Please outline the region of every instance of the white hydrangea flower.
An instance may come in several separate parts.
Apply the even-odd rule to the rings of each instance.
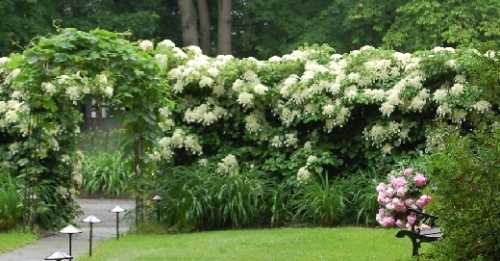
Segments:
[[[318,157],[314,155],[310,155],[310,157],[309,155],[306,161],[306,166],[308,166],[312,165],[320,159]]]
[[[448,91],[445,89],[439,89],[435,91],[433,95],[433,100],[434,100],[439,103],[444,102],[446,99],[448,95]]]
[[[384,154],[391,154],[392,152],[393,146],[389,144],[385,144],[382,148],[383,155]]]
[[[464,91],[464,85],[460,83],[456,83],[451,87],[450,92],[450,94],[457,96],[461,95]]]
[[[211,78],[206,76],[202,76],[201,80],[199,82],[200,87],[210,87],[214,84],[214,80]]]
[[[335,106],[331,104],[328,104],[323,106],[323,114],[327,116],[331,116],[334,112],[335,108]]]
[[[159,43],[158,44],[159,47],[163,47],[169,49],[173,48],[175,47],[175,43],[170,40],[166,39],[167,40],[164,40]]]
[[[298,141],[297,134],[295,133],[287,133],[289,134],[285,134],[285,140],[284,142],[285,146],[290,147],[296,147],[298,143]]]
[[[43,82],[41,86],[44,91],[50,96],[52,96],[56,91],[56,86],[53,84],[49,82]]]
[[[10,60],[10,58],[6,57],[0,57],[0,68],[4,67]]]
[[[247,130],[251,133],[255,133],[259,132],[262,128],[260,122],[259,124],[259,119],[257,114],[253,113],[245,117],[245,121],[246,123],[245,125]]]
[[[282,140],[280,136],[273,136],[275,137],[271,138],[271,146],[274,147],[279,148],[283,146],[283,144]]]
[[[472,108],[480,113],[484,114],[485,113],[489,111],[491,107],[491,104],[489,102],[482,100],[481,100],[472,105]]]
[[[254,93],[259,95],[263,95],[268,91],[268,87],[264,85],[259,83],[260,84],[255,85],[254,88]]]
[[[147,40],[143,40],[139,42],[139,47],[144,50],[148,50],[153,49],[154,45],[152,41]]]
[[[446,115],[450,115],[452,111],[448,104],[449,103],[443,103],[437,108],[436,112],[439,117],[445,117]]]
[[[241,92],[243,93],[240,93],[237,100],[239,104],[243,106],[244,108],[248,108],[253,106],[253,103],[254,95],[250,93],[246,92]]]
[[[225,156],[219,164],[218,162],[218,167],[217,171],[222,174],[232,174],[237,173],[239,169],[239,165],[237,159],[234,155],[230,154],[229,153],[226,157]]]
[[[297,179],[300,183],[304,183],[308,181],[311,177],[311,174],[307,168],[308,167],[302,167],[298,170],[297,175]]]
[[[388,102],[384,102],[379,109],[382,113],[383,116],[390,116],[395,109],[395,106],[392,104]]]

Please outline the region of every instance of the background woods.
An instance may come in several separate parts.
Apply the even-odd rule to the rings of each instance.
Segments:
[[[412,51],[431,48],[435,46],[472,47],[483,50],[499,48],[500,28],[499,16],[500,2],[495,0],[474,1],[436,0],[427,1],[419,0],[404,1],[400,0],[381,1],[369,0],[309,0],[287,0],[155,0],[135,1],[91,0],[87,1],[67,0],[2,0],[0,4],[2,19],[0,26],[0,54],[5,55],[13,51],[20,51],[33,37],[55,31],[56,27],[75,27],[82,30],[89,30],[97,27],[113,31],[130,32],[133,39],[171,39],[178,45],[199,45],[206,54],[231,53],[239,57],[248,56],[263,58],[287,53],[305,43],[326,43],[332,46],[339,52],[345,52],[368,44],[378,47],[394,48],[400,51]]]

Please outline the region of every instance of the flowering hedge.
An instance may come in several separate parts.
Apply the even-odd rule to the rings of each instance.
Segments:
[[[498,101],[486,92],[489,82],[477,77],[482,72],[493,77],[498,65],[498,52],[492,51],[483,54],[475,50],[441,48],[410,54],[366,47],[344,54],[336,54],[328,46],[314,46],[301,49],[284,56],[262,61],[251,58],[238,59],[228,55],[213,57],[204,56],[198,47],[177,48],[171,41],[130,43],[119,35],[99,30],[87,33],[65,28],[59,35],[39,39],[23,53],[0,59],[0,167],[26,178],[36,194],[42,194],[40,213],[51,224],[57,205],[66,207],[62,218],[70,218],[72,211],[70,195],[76,193],[74,184],[78,183],[81,154],[76,153],[75,139],[82,116],[78,106],[89,96],[98,96],[115,109],[125,112],[123,122],[134,148],[129,147],[128,152],[134,152],[135,172],[169,173],[171,166],[215,167],[218,173],[241,174],[250,170],[297,183],[306,182],[315,175],[345,173],[377,163],[388,157],[423,148],[426,141],[426,132],[442,122],[464,127],[498,112]],[[135,180],[134,184],[144,188],[143,181]]]
[[[480,53],[476,50],[459,50],[437,47],[432,50],[413,54],[377,49],[369,46],[344,54],[336,54],[328,46],[316,46],[300,49],[282,57],[273,57],[263,61],[252,58],[238,59],[228,55],[220,55],[214,58],[203,55],[198,47],[178,48],[168,40],[156,44],[143,42],[143,46],[150,51],[168,74],[176,107],[161,109],[160,127],[166,135],[158,141],[158,149],[150,156],[163,163],[169,162],[175,165],[189,165],[197,161],[203,166],[207,164],[218,164],[222,173],[235,168],[256,168],[272,175],[292,177],[300,182],[307,181],[313,174],[344,172],[384,157],[424,148],[426,141],[426,133],[442,122],[464,127],[498,112],[497,104],[490,103],[484,86],[480,86],[474,69],[480,64],[493,68],[498,65],[497,52]]]

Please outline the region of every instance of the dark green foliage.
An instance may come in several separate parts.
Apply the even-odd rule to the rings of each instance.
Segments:
[[[131,183],[131,172],[123,158],[122,154],[118,152],[93,152],[84,154],[83,169],[82,168],[83,178],[82,188],[85,194],[94,195],[99,195],[116,196],[125,195],[127,192]]]
[[[20,190],[18,186],[15,178],[5,171],[0,168],[0,231],[9,229],[20,223],[22,219],[22,214],[21,203]]]
[[[340,223],[345,213],[347,200],[344,193],[342,185],[338,183],[330,183],[327,177],[326,179],[306,185],[302,189],[302,193],[300,193],[294,203],[297,210],[296,214],[296,218],[301,221],[305,221],[308,223],[319,224],[325,226],[332,226]]]
[[[216,173],[199,169],[195,172],[179,168],[174,172],[170,173],[161,181],[161,194],[163,199],[161,203],[161,210],[163,214],[164,222],[179,229],[211,229],[229,227],[242,227],[257,226],[262,224],[266,208],[266,196],[268,191],[265,179],[256,174],[250,172],[244,175],[220,175]],[[154,205],[151,214],[156,215]]]
[[[497,260],[500,255],[500,192],[500,130],[498,126],[493,130],[485,130],[464,136],[460,136],[453,132],[444,139],[444,147],[430,156],[430,167],[431,179],[438,189],[432,194],[434,203],[433,208],[435,212],[439,217],[439,224],[444,230],[445,238],[436,250],[437,256],[444,260]]]

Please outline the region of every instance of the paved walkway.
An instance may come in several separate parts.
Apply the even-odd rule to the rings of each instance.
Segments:
[[[125,209],[132,209],[134,205],[133,201],[129,200],[111,199],[78,199],[77,201],[80,205],[84,213],[82,216],[78,217],[76,222],[79,228],[83,230],[82,234],[73,235],[73,244],[72,251],[74,256],[86,255],[88,252],[89,225],[82,222],[82,219],[89,215],[93,215],[99,218],[102,222],[95,225],[93,231],[94,237],[94,241],[115,237],[115,222],[116,216],[108,211],[117,205]],[[0,261],[38,261],[42,260],[53,252],[58,251],[68,252],[68,235],[56,235],[43,238],[31,244],[11,252],[0,255]],[[122,233],[128,230],[129,219],[120,219],[120,232]],[[122,212],[121,217],[124,216]]]

